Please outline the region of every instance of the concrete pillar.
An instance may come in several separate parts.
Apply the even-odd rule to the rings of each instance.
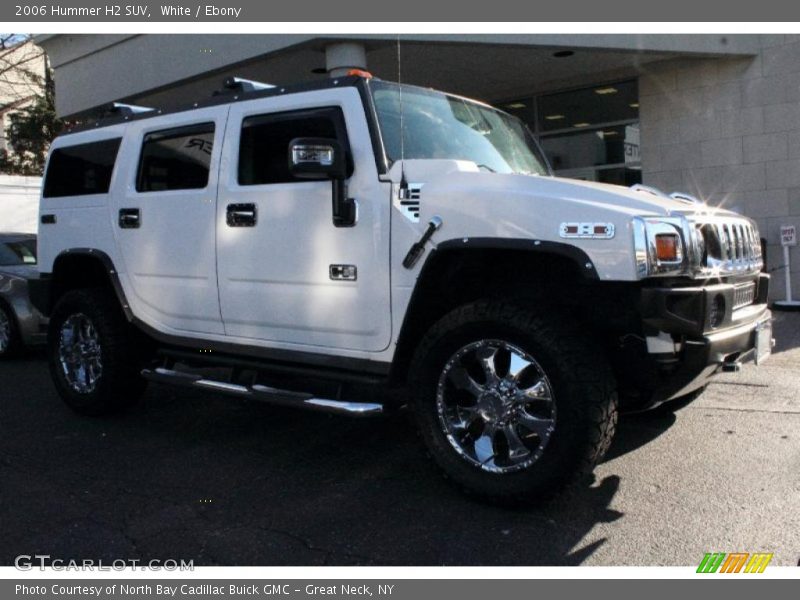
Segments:
[[[331,77],[340,77],[346,75],[350,69],[361,69],[365,70],[367,65],[365,45],[359,43],[345,42],[341,43],[334,43],[326,46],[326,69]]]

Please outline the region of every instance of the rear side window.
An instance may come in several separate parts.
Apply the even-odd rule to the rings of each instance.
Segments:
[[[300,137],[337,138],[347,150],[347,139],[343,116],[339,108],[323,108],[311,110],[253,116],[243,119],[240,140],[238,174],[238,184],[243,185],[257,185],[283,183],[309,180],[294,178],[289,171],[288,152],[290,140]],[[352,173],[352,164],[349,169]]]
[[[137,175],[136,188],[138,192],[166,191],[205,188],[208,183],[209,171],[214,139],[214,123],[205,123],[188,127],[183,127],[149,133],[144,138]]]
[[[53,151],[50,157],[44,184],[43,197],[62,197],[108,193],[112,174],[121,138],[115,138],[101,141],[60,148]]]

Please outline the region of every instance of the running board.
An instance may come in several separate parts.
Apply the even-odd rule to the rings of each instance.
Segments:
[[[204,389],[241,397],[249,398],[271,404],[337,414],[344,414],[352,416],[369,416],[381,414],[384,408],[382,404],[374,403],[363,403],[317,398],[310,394],[279,389],[260,384],[249,386],[207,379],[195,374],[185,373],[160,367],[153,369],[144,369],[141,374],[147,380],[165,384]]]

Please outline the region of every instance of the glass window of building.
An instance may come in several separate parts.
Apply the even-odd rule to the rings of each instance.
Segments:
[[[556,174],[561,176],[630,186],[641,181],[641,162],[639,152],[639,110],[637,81],[632,80],[525,98],[503,103],[503,108],[523,119],[537,136]]]

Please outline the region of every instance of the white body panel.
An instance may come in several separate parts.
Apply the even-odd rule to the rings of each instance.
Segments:
[[[116,265],[120,261],[113,230],[115,226],[108,208],[109,200],[119,178],[119,162],[118,160],[111,178],[111,193],[81,196],[40,198],[39,212],[40,222],[37,241],[38,249],[38,267],[40,272],[52,273],[54,261],[64,251],[81,248],[93,248],[105,252]],[[123,137],[127,128],[120,125],[77,134],[73,136],[56,138],[51,147],[51,152],[63,146],[75,145]],[[54,224],[42,225],[40,216],[44,214],[54,215],[56,220]]]
[[[391,311],[389,295],[389,186],[379,181],[363,107],[357,89],[348,88],[241,102],[231,107],[226,137],[217,214],[218,258],[222,315],[227,336],[263,342],[282,342],[306,346],[377,352],[388,347],[391,339]],[[342,109],[355,168],[348,182],[348,195],[358,201],[358,220],[354,227],[334,227],[332,220],[332,189],[330,181],[302,181],[257,185],[238,185],[239,139],[243,118],[330,106]],[[226,222],[227,205],[239,203],[255,204],[258,214],[256,227],[229,227]],[[332,281],[328,270],[332,264],[356,265],[356,281]]]

